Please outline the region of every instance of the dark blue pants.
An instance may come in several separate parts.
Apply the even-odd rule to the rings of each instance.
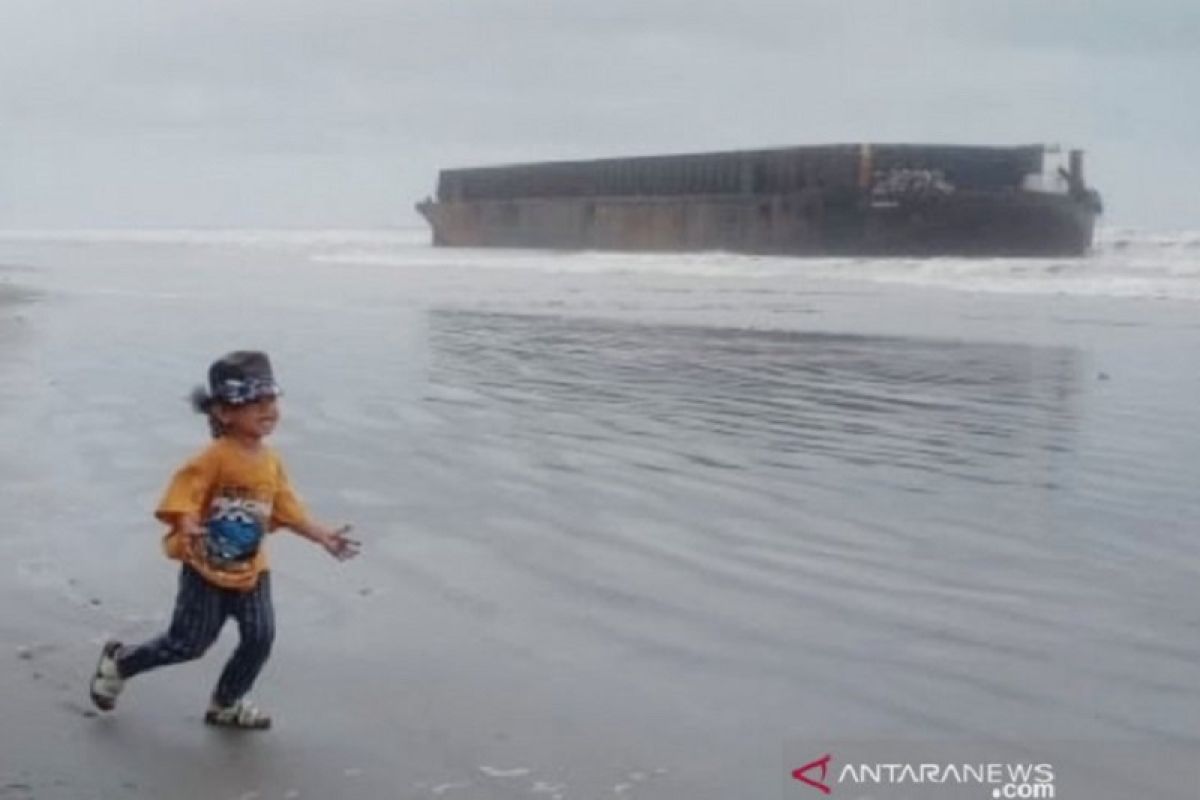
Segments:
[[[214,643],[227,618],[232,617],[237,621],[241,641],[223,670],[213,695],[213,701],[220,706],[231,705],[248,693],[269,656],[274,637],[274,617],[270,587],[270,574],[264,571],[252,592],[241,592],[220,588],[208,582],[190,566],[184,565],[180,573],[178,594],[171,624],[166,633],[141,645],[125,648],[116,663],[122,677],[129,678],[151,669],[197,659]]]

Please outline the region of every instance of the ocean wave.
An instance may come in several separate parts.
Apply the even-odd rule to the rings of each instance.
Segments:
[[[753,256],[718,252],[692,253],[639,253],[431,247],[427,230],[420,228],[368,229],[270,229],[16,230],[0,231],[0,241],[90,245],[149,245],[228,248],[286,252],[320,264],[373,266],[400,269],[478,269],[574,275],[604,274],[748,280],[782,278],[882,284],[964,292],[1200,300],[1200,230],[1160,231],[1114,227],[1098,229],[1093,253],[1079,258],[858,258]]]
[[[1071,258],[859,258],[754,256],[718,252],[696,253],[637,253],[412,247],[355,247],[329,250],[311,255],[314,261],[336,264],[360,264],[404,268],[444,266],[458,268],[528,271],[551,274],[606,274],[749,279],[787,277],[844,282],[857,282],[967,292],[1131,298],[1200,300],[1200,232],[1165,233],[1107,229],[1099,235],[1096,249],[1088,256]]]
[[[1095,248],[1097,252],[1123,251],[1132,249],[1137,250],[1200,251],[1200,231],[1193,230],[1171,231],[1150,231],[1121,228],[1097,229],[1095,240]]]
[[[372,246],[389,247],[427,244],[429,237],[425,231],[414,228],[376,229],[180,229],[21,229],[0,230],[0,241],[22,241],[46,243],[89,244],[144,244],[247,247],[252,248],[282,248]]]

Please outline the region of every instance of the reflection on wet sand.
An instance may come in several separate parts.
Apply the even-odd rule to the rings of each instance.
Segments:
[[[1092,521],[1073,506],[1064,490],[1078,480],[1082,361],[1073,349],[967,342],[645,325],[552,317],[442,311],[430,314],[430,405],[449,424],[437,450],[455,454],[451,472],[466,477],[471,501],[492,511],[482,531],[467,534],[489,550],[489,578],[528,589],[553,611],[542,632],[558,647],[606,642],[631,653],[644,670],[659,662],[669,675],[696,671],[725,680],[801,680],[835,694],[872,727],[963,734],[1019,730],[1038,720],[1049,729],[1162,732],[1123,712],[1106,711],[1101,723],[1090,697],[1129,686],[1149,659],[1130,629],[1121,589],[1094,581],[1101,564],[1076,546]],[[1071,689],[1047,678],[1049,662],[1070,666]],[[1173,692],[1185,690],[1181,663],[1165,679]]]
[[[730,468],[816,469],[836,465],[932,473],[985,483],[1024,482],[1030,458],[1038,460],[1071,448],[1079,370],[1078,354],[1070,349],[966,342],[640,325],[576,319],[444,311],[432,314],[431,346],[435,354],[433,382],[464,389],[509,410],[548,437],[579,438],[593,427],[646,444],[649,439],[700,459],[708,444],[724,453]],[[578,420],[581,431],[545,423],[565,416]]]

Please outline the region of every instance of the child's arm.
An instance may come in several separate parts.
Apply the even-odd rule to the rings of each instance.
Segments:
[[[155,512],[156,518],[168,525],[186,541],[194,541],[203,536],[205,532],[202,520],[210,489],[216,477],[215,459],[211,447],[196,455],[175,472]]]
[[[351,526],[346,524],[335,529],[327,527],[311,519],[291,485],[281,461],[277,461],[279,486],[274,499],[269,527],[285,527],[320,545],[332,556],[342,561],[352,558],[358,554],[361,543],[347,536]]]
[[[349,524],[333,529],[311,520],[306,519],[289,524],[288,527],[296,533],[320,545],[332,556],[342,561],[352,558],[359,554],[361,542],[351,538],[347,535],[351,528]]]

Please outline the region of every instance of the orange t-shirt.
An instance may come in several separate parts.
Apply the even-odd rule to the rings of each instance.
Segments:
[[[166,556],[188,563],[210,582],[223,588],[246,591],[254,588],[261,573],[267,569],[264,534],[283,526],[292,526],[303,522],[307,515],[302,503],[292,488],[278,454],[267,447],[253,453],[224,437],[215,440],[175,473],[155,513],[158,519],[172,527],[162,540]],[[217,530],[231,527],[239,535],[250,540],[238,545],[249,552],[229,558],[213,546],[212,539]],[[178,529],[179,517],[186,514],[194,514],[209,533],[204,537],[188,537]]]

